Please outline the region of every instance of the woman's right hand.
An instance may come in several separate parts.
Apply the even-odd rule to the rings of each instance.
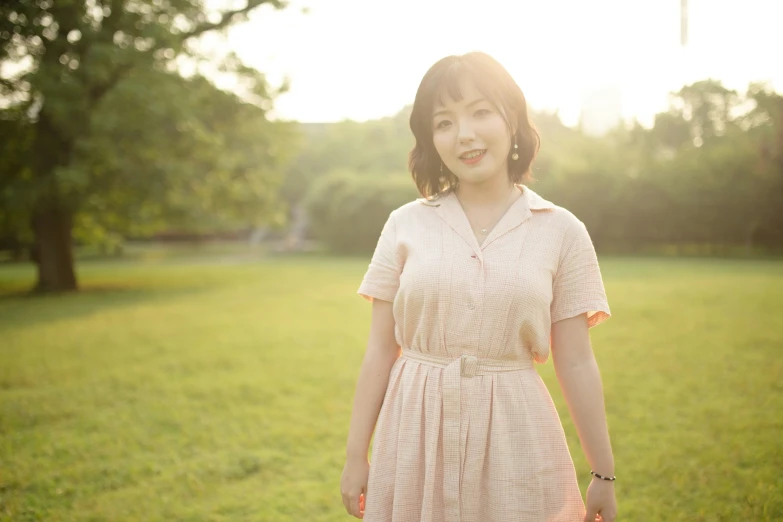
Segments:
[[[346,461],[342,474],[341,481],[341,490],[343,502],[347,512],[357,518],[363,518],[365,506],[367,485],[369,474],[369,462],[367,458],[355,457],[348,457]]]

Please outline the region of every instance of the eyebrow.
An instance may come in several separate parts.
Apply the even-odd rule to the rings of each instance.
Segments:
[[[487,101],[485,98],[479,98],[471,102],[466,105],[466,108],[469,108],[479,103]],[[449,113],[452,111],[446,110],[442,110],[435,112],[432,117],[434,118],[440,115]]]

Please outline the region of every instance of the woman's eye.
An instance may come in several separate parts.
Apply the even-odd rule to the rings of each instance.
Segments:
[[[480,109],[475,112],[476,117],[477,116],[485,116],[489,114],[491,112],[487,109]]]
[[[436,128],[440,129],[443,128],[447,127],[451,122],[447,120],[442,120],[436,124]]]

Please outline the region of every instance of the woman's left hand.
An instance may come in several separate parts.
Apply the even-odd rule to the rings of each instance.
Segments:
[[[597,520],[603,522],[615,522],[617,514],[617,507],[614,489],[614,482],[595,478],[591,482],[587,489],[586,514],[584,522],[594,522]]]

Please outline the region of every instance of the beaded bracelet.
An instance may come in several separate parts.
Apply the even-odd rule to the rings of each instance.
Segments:
[[[591,470],[590,474],[600,479],[610,481],[615,481],[616,479],[616,477],[614,476],[610,477],[606,477],[598,474]]]

